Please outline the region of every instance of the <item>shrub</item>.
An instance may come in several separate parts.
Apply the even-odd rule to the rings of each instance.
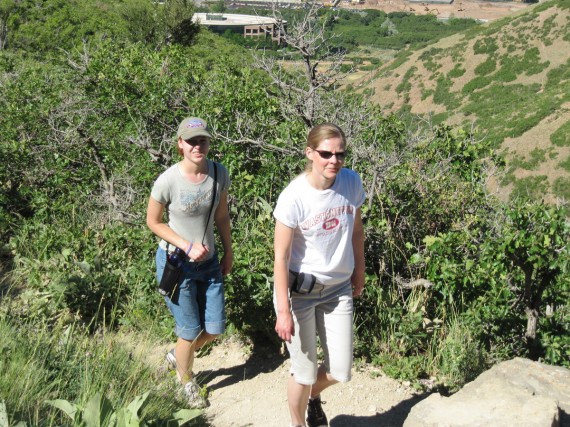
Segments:
[[[551,134],[550,139],[553,145],[560,147],[570,147],[570,121],[567,121],[563,124]]]
[[[532,176],[519,179],[514,182],[513,190],[510,195],[510,200],[523,199],[538,201],[542,200],[549,188],[548,178],[543,175],[539,176]]]
[[[490,57],[485,61],[481,63],[476,67],[474,71],[476,75],[479,75],[484,76],[489,74],[496,70],[496,60]]]
[[[491,79],[487,77],[475,77],[475,78],[471,80],[464,85],[462,89],[462,93],[466,94],[470,94],[475,91],[475,90],[480,89],[485,87],[492,83],[492,79]]]
[[[451,78],[451,79],[460,77],[464,75],[466,71],[460,64],[456,64],[452,70],[448,73],[448,77]]]
[[[451,318],[447,333],[443,341],[438,348],[439,373],[440,379],[444,384],[448,392],[452,393],[458,390],[467,383],[473,380],[487,368],[486,353],[483,347],[482,343],[479,339],[480,331],[473,331],[467,318],[461,319],[454,317]]]
[[[565,171],[570,172],[570,154],[566,159],[558,164],[558,166],[564,169]]]
[[[485,54],[490,55],[494,53],[498,48],[497,42],[494,38],[490,37],[485,37],[479,39],[474,43],[473,50],[475,54]]]
[[[557,177],[554,182],[552,188],[553,193],[558,197],[565,199],[566,201],[570,200],[570,177]]]
[[[417,67],[413,66],[415,67],[410,67],[406,72],[400,84],[395,89],[397,93],[405,92],[409,92],[411,89],[411,85],[410,81],[413,77],[416,71],[417,71]]]

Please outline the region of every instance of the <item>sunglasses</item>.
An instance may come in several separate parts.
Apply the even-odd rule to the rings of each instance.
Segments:
[[[315,151],[319,154],[321,158],[325,159],[329,159],[334,155],[338,161],[344,161],[347,154],[346,151],[338,152],[334,153],[329,151],[314,149],[312,150]]]
[[[196,146],[198,145],[203,146],[208,144],[209,140],[206,138],[202,139],[202,138],[198,139],[190,139],[184,140],[184,142],[192,146]]]

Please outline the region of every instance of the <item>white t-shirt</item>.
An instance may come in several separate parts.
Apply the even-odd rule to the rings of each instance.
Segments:
[[[318,282],[328,285],[340,284],[349,280],[354,270],[354,257],[352,239],[356,211],[364,202],[366,195],[359,175],[350,169],[342,168],[338,174],[332,187],[323,191],[316,189],[309,184],[306,172],[295,178],[280,194],[273,216],[283,224],[294,229],[291,258],[289,267],[292,271],[311,273],[316,276]]]
[[[152,187],[151,196],[160,203],[166,205],[168,216],[168,225],[179,235],[189,242],[201,243],[204,237],[204,243],[211,249],[215,248],[214,225],[214,214],[220,201],[221,193],[228,190],[230,183],[229,173],[223,165],[217,162],[217,185],[216,198],[209,220],[208,218],[213,194],[214,172],[213,162],[208,159],[208,175],[201,183],[192,183],[181,174],[177,164],[173,165],[159,176]],[[166,242],[161,240],[160,245],[164,250],[167,246]],[[210,249],[210,257],[213,256],[214,251]]]

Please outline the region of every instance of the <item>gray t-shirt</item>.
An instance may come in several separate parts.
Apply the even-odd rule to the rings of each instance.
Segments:
[[[165,205],[168,216],[168,225],[179,235],[190,242],[201,243],[204,237],[204,244],[210,248],[210,257],[215,253],[214,223],[214,213],[219,203],[221,194],[229,189],[230,183],[229,173],[223,165],[217,162],[217,183],[216,198],[209,222],[207,217],[210,209],[213,192],[214,172],[214,162],[207,160],[208,166],[208,176],[200,183],[192,183],[181,174],[177,164],[173,165],[159,176],[152,187],[151,197],[160,203]],[[162,239],[160,245],[163,249],[167,248],[167,243]],[[208,223],[208,228],[205,234],[206,223]],[[171,244],[170,249],[174,249]]]

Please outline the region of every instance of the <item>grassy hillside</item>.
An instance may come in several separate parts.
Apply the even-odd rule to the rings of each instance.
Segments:
[[[507,171],[490,177],[490,190],[496,191],[503,197],[523,195],[552,202],[562,199],[570,200],[570,0],[558,0],[544,2],[504,19],[451,36],[420,50],[405,51],[354,86],[373,94],[373,99],[387,112],[410,113],[414,115],[430,115],[434,123],[445,122],[458,127],[464,126],[476,129],[480,137],[489,139],[506,156]]]

